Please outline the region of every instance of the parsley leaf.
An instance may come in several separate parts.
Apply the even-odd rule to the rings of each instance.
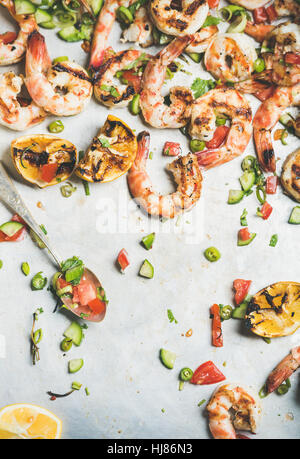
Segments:
[[[221,22],[221,19],[210,15],[208,15],[204,23],[201,28],[210,27],[208,26],[217,25]]]
[[[195,99],[199,98],[211,89],[214,89],[216,85],[215,81],[211,80],[204,80],[200,78],[196,78],[193,82],[191,86],[192,91],[193,89]]]
[[[175,324],[178,324],[178,322],[175,318],[171,310],[169,308],[167,311],[168,318],[170,323],[175,322]]]

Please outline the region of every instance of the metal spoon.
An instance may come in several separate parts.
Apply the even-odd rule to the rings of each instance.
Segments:
[[[56,252],[50,242],[34,219],[21,197],[11,179],[5,170],[1,161],[0,162],[0,198],[16,213],[17,213],[36,234],[40,238],[47,248],[58,266],[59,270],[61,269],[62,259]],[[106,305],[103,312],[99,313],[95,313],[87,306],[79,305],[76,308],[72,307],[72,299],[68,297],[61,298],[61,299],[68,310],[69,310],[74,314],[88,321],[99,322],[104,319],[106,312]],[[101,289],[101,283],[93,272],[86,268],[85,268],[82,280],[92,282],[96,289],[100,287]]]

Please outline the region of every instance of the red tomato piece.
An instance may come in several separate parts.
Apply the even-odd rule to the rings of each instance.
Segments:
[[[13,221],[21,223],[25,226],[26,226],[26,222],[24,221],[22,217],[21,217],[17,214],[15,214],[11,219],[11,221]]]
[[[269,194],[276,194],[278,182],[278,180],[277,176],[268,176],[266,182],[266,193]]]
[[[12,236],[10,237],[8,236],[4,233],[0,231],[0,242],[18,242],[24,239],[24,237],[26,229],[26,224],[24,220],[17,214],[15,214],[11,219],[11,221],[13,221],[21,223],[25,226],[22,228],[16,233]]]
[[[271,85],[273,86],[268,87],[265,89],[260,90],[254,93],[254,94],[259,100],[263,102],[264,101],[271,97],[274,94],[275,90],[275,86]]]
[[[95,300],[90,301],[88,305],[92,311],[96,314],[99,314],[105,311],[106,305],[105,303],[98,298],[93,299]]]
[[[239,230],[238,236],[239,240],[246,241],[250,239],[251,237],[251,235],[248,228],[243,228]]]
[[[18,35],[14,32],[5,32],[7,33],[0,34],[0,42],[4,44],[5,45],[12,43],[16,40],[17,36]]]
[[[122,249],[119,253],[117,259],[117,260],[122,272],[128,267],[130,263],[128,258],[128,254],[126,250],[124,249]]]
[[[260,210],[261,214],[262,214],[262,218],[265,220],[267,220],[271,214],[273,210],[272,206],[267,202],[265,202]]]
[[[206,148],[209,149],[219,148],[223,143],[227,137],[228,134],[230,129],[228,126],[218,126],[215,131],[214,134],[213,138],[210,141],[206,142]]]
[[[83,276],[80,282],[77,286],[78,297],[80,305],[84,306],[88,306],[90,302],[97,298],[97,292],[96,288],[93,283],[89,281]]]
[[[66,286],[70,285],[72,285],[68,283],[64,278],[60,277],[59,277],[56,282],[57,286],[57,287],[59,290],[66,287]]]
[[[286,53],[284,57],[285,61],[285,63],[290,64],[300,65],[300,54],[293,53],[289,52],[291,53]]]
[[[259,7],[261,8],[256,8],[253,12],[253,13],[254,22],[257,24],[266,23],[264,22],[268,21],[268,17],[267,12],[265,7]]]
[[[166,142],[163,149],[163,154],[167,156],[177,156],[181,154],[181,148],[180,143],[172,142]]]
[[[275,9],[274,5],[270,5],[270,6],[265,8],[267,16],[268,21],[271,23],[275,21],[278,17],[278,15]]]
[[[246,296],[249,290],[250,286],[252,282],[251,280],[237,279],[233,281],[233,288],[235,292],[235,302],[238,306],[242,303]]]
[[[216,347],[222,347],[223,345],[223,338],[221,324],[220,310],[218,305],[214,304],[210,309],[210,311],[212,318],[212,345]]]
[[[192,384],[203,385],[213,384],[218,383],[225,380],[226,379],[222,372],[218,369],[212,361],[207,361],[198,367],[195,371],[191,380],[190,381]]]
[[[79,297],[78,290],[77,286],[74,286],[73,289],[73,303],[79,303]]]
[[[219,5],[220,0],[208,0],[208,4],[209,8],[212,8],[213,9],[218,7]]]
[[[127,80],[129,85],[133,86],[135,93],[139,93],[141,90],[141,86],[142,76],[138,75],[134,70],[126,70],[122,72],[122,78],[126,80],[126,82]]]
[[[57,169],[58,169],[58,165],[56,163],[52,163],[50,164],[46,164],[42,166],[41,171],[41,178],[43,181],[48,183],[52,181],[56,175]]]

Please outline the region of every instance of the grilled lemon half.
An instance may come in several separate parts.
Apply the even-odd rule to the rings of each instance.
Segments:
[[[104,125],[100,130],[99,134],[93,140],[85,155],[76,168],[76,174],[84,180],[91,182],[101,182],[103,183],[112,181],[118,178],[127,172],[133,163],[137,153],[137,140],[135,135],[131,129],[121,120],[111,115],[109,115]]]
[[[29,135],[20,137],[14,140],[11,144],[11,153],[14,164],[17,170],[24,179],[29,182],[37,185],[41,188],[57,184],[69,178],[75,168],[77,160],[77,151],[75,146],[69,141],[50,135],[41,134],[39,135]]]
[[[294,333],[300,326],[300,283],[294,282],[278,282],[263,289],[254,296],[249,304],[245,318],[247,328],[259,336],[270,338],[286,336]]]

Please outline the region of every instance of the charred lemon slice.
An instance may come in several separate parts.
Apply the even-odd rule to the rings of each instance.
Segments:
[[[100,130],[99,134],[93,140],[83,159],[80,161],[76,170],[76,174],[84,180],[91,182],[109,182],[118,178],[127,172],[133,163],[137,153],[137,140],[132,130],[121,120],[111,115],[109,115],[104,125]]]
[[[26,180],[31,183],[35,184],[42,188],[56,184],[69,178],[75,168],[77,160],[77,152],[76,148],[71,142],[54,136],[40,134],[42,135],[31,135],[19,137],[12,142],[11,147],[11,152],[13,161],[17,170],[22,176]]]
[[[278,282],[263,289],[254,296],[249,304],[245,318],[246,320],[246,325],[251,331],[260,336],[271,338],[285,336],[292,334],[300,327],[300,283],[292,282]]]

